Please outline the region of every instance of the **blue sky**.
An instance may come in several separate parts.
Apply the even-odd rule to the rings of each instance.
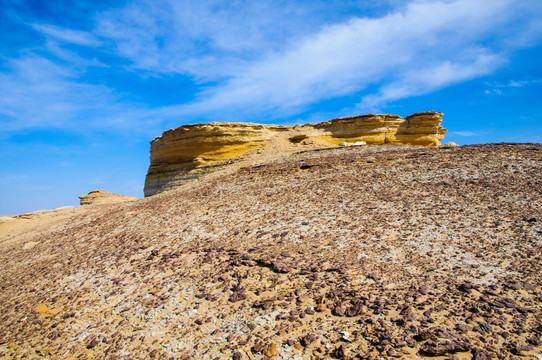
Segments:
[[[201,1],[191,0],[85,1],[0,0],[0,215],[78,204],[77,196],[99,188],[118,193],[141,197],[146,171],[149,164],[149,142],[165,130],[189,123],[216,121],[244,121],[284,124],[324,121],[336,117],[374,112],[407,115],[420,111],[435,110],[445,112],[443,124],[449,131],[444,140],[464,144],[495,142],[542,142],[542,0],[338,1],[332,0],[290,1]]]

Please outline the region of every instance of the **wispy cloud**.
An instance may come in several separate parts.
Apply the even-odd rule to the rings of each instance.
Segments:
[[[69,127],[72,121],[93,123],[93,113],[104,105],[112,105],[108,98],[110,92],[105,86],[93,85],[78,81],[78,73],[72,69],[58,64],[51,60],[34,54],[28,54],[18,59],[12,60],[6,64],[10,71],[6,73],[0,74],[0,112],[4,126],[3,131],[17,130],[22,128],[43,127]],[[75,127],[81,125],[71,124]]]
[[[542,143],[542,128],[537,128],[539,129],[532,129],[531,131],[508,137],[505,141],[516,142],[535,142]]]
[[[475,131],[454,131],[449,134],[453,135],[465,137],[473,137],[482,135],[482,133]]]
[[[353,18],[346,22],[323,27],[319,32],[307,35],[298,41],[251,62],[244,71],[231,74],[230,78],[200,92],[198,101],[175,108],[181,114],[213,113],[218,110],[230,109],[237,113],[244,110],[252,112],[256,109],[263,112],[276,111],[281,115],[292,113],[304,107],[322,100],[363,91],[370,86],[379,85],[377,92],[363,95],[357,107],[361,110],[373,110],[386,102],[423,94],[460,82],[488,74],[506,62],[506,56],[498,46],[488,47],[482,43],[493,35],[511,19],[507,15],[517,10],[513,1],[499,0],[484,4],[463,0],[444,2],[415,2],[402,11],[379,18]]]
[[[77,30],[73,30],[59,27],[53,25],[41,24],[33,24],[32,27],[36,30],[51,38],[61,41],[65,43],[78,45],[85,46],[91,46],[93,47],[98,46],[102,43],[95,35],[90,32]]]
[[[96,34],[111,42],[117,54],[131,61],[133,68],[163,74],[172,73],[187,74],[199,81],[214,81],[218,78],[239,73],[262,54],[282,49],[286,43],[295,40],[297,34],[303,34],[307,29],[310,17],[304,19],[302,15],[307,12],[306,7],[294,2],[277,4],[270,1],[251,2],[247,1],[232,2],[212,1],[175,1],[169,0],[159,1],[142,0],[130,3],[125,8],[108,11],[98,16],[95,30]]]
[[[527,87],[534,86],[538,86],[542,85],[542,79],[530,79],[526,80],[521,80],[517,81],[515,80],[511,80],[507,83],[497,82],[487,82],[486,84],[490,89],[484,90],[485,94],[491,95],[492,94],[499,95],[503,95],[507,89],[514,89]]]
[[[538,85],[542,85],[542,79],[534,79],[530,80],[526,80],[518,81],[511,80],[508,84],[499,86],[502,87],[521,87]]]
[[[420,69],[410,70],[401,78],[387,85],[381,87],[377,94],[371,94],[364,97],[358,108],[367,110],[368,109],[372,110],[376,109],[382,104],[391,101],[424,94],[437,90],[450,85],[463,82],[470,79],[490,73],[504,61],[501,57],[495,54],[489,54],[477,49],[469,52],[464,52],[464,56],[455,63],[448,61],[436,64],[432,67]]]

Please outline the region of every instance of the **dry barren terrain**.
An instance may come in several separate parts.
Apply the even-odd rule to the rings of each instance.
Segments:
[[[309,151],[197,180],[178,189],[133,202],[62,209],[0,224],[0,358],[109,359],[314,359],[387,358],[542,359],[542,144],[491,144],[473,146],[428,148],[412,146],[381,145]]]

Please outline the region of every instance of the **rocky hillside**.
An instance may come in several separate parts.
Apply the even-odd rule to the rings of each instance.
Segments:
[[[226,168],[246,165],[255,159],[259,160],[263,157],[275,159],[302,150],[328,148],[360,142],[371,144],[403,144],[433,146],[438,146],[446,131],[441,125],[443,113],[431,111],[413,114],[404,118],[396,115],[384,114],[373,114],[340,118],[317,124],[310,124],[291,126],[267,125],[248,123],[218,123],[186,125],[165,132],[151,143],[151,162],[146,179],[144,193],[149,196],[172,189],[201,176]]]
[[[337,148],[303,152],[226,173],[214,173],[172,190],[139,201],[72,208],[35,219],[20,219],[0,224],[0,357],[68,359],[95,358],[128,359],[380,359],[433,357],[437,359],[541,359],[542,353],[542,144],[495,144],[457,147],[428,147],[389,145]]]

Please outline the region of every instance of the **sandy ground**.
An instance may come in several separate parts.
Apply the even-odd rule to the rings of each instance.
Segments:
[[[540,359],[542,355],[542,170],[542,144],[502,144],[441,148],[378,146],[311,151],[263,161],[198,180],[177,190],[129,203],[59,209],[0,223],[0,357],[69,359],[86,358],[229,359],[430,358],[443,359]]]

